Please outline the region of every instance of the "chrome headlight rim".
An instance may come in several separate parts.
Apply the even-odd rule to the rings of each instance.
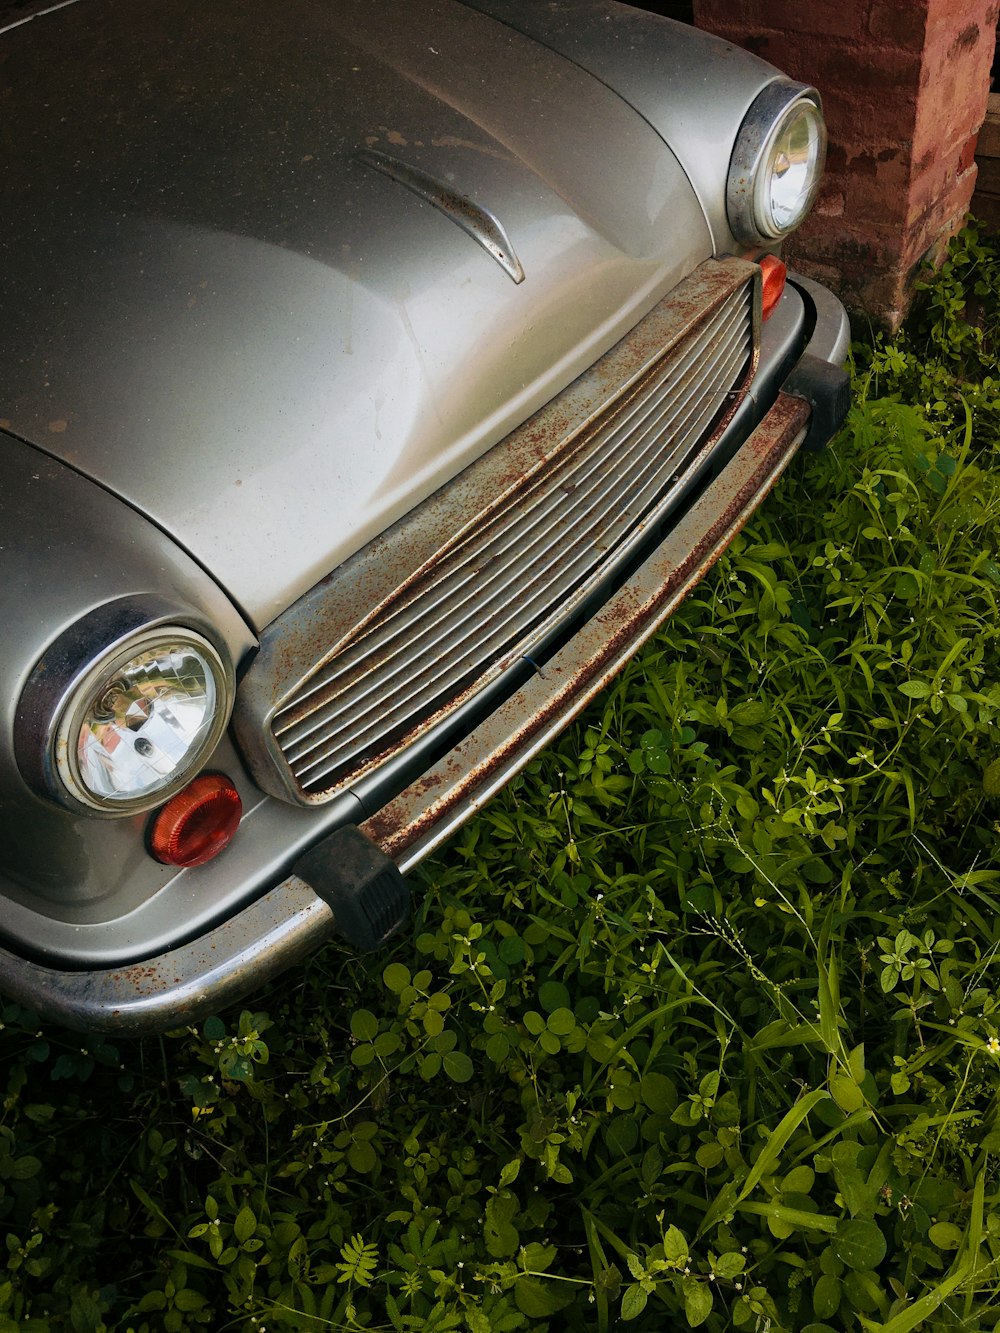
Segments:
[[[105,818],[119,818],[154,811],[187,785],[208,762],[228,726],[235,697],[235,675],[227,647],[211,625],[165,598],[153,597],[127,598],[97,609],[64,631],[35,666],[20,696],[15,723],[15,754],[22,776],[35,793],[74,813]],[[103,797],[91,790],[81,772],[77,747],[80,725],[102,684],[145,653],[160,648],[162,655],[171,644],[197,653],[210,672],[214,695],[212,719],[166,781],[135,796]]]
[[[77,804],[103,813],[130,814],[151,810],[168,800],[190,781],[218,744],[233,701],[227,690],[224,664],[218,653],[204,637],[182,626],[167,625],[134,635],[110,652],[96,659],[76,682],[54,726],[53,764],[58,778]],[[102,693],[112,689],[117,679],[146,656],[155,660],[181,654],[188,649],[206,669],[206,678],[212,687],[207,694],[206,710],[210,719],[207,727],[200,728],[190,746],[163,781],[149,783],[134,795],[101,795],[87,778],[81,756],[81,741]]]
[[[738,241],[749,246],[770,246],[790,235],[802,223],[812,207],[822,178],[827,140],[820,96],[814,88],[785,79],[778,79],[767,86],[753,102],[740,127],[731,159],[727,185],[727,212],[732,233]],[[810,121],[813,134],[805,188],[800,192],[792,218],[785,223],[776,218],[768,200],[775,147],[782,135],[803,115]]]

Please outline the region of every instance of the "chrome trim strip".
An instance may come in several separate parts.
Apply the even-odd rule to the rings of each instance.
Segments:
[[[36,19],[79,2],[79,0],[60,0],[60,2],[37,11],[0,27],[0,37],[18,27],[28,23]]]
[[[503,227],[497,219],[467,196],[434,177],[389,155],[370,149],[357,149],[353,155],[355,160],[390,177],[443,213],[489,253],[517,285],[526,278],[523,268]]]

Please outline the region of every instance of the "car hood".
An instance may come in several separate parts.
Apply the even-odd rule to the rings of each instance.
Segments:
[[[5,175],[0,244],[0,426],[72,466],[147,515],[211,571],[255,626],[262,626],[337,564],[508,432],[609,346],[711,249],[703,212],[685,176],[661,138],[609,89],[551,51],[453,1],[288,0],[250,5],[237,0],[81,0],[0,34],[0,129]],[[524,275],[499,262],[489,245],[514,253]]]

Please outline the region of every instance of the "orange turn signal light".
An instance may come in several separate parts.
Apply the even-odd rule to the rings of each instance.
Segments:
[[[154,858],[162,863],[186,868],[204,864],[225,849],[237,831],[242,815],[242,804],[240,796],[232,782],[222,774],[203,773],[197,777],[156,813],[149,826],[149,848]]]
[[[786,265],[774,255],[766,254],[760,257],[758,262],[762,271],[762,318],[765,322],[774,311],[784,291],[787,273]]]

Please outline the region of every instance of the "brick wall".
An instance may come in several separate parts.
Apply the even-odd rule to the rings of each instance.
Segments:
[[[869,315],[875,324],[895,328],[905,313],[915,272],[924,256],[936,258],[967,213],[975,184],[974,143],[985,113],[997,22],[998,0],[694,0],[695,21],[701,26],[759,54],[802,82],[814,84],[822,93],[830,137],[827,176],[814,212],[785,250],[799,268],[836,288],[853,311]]]

